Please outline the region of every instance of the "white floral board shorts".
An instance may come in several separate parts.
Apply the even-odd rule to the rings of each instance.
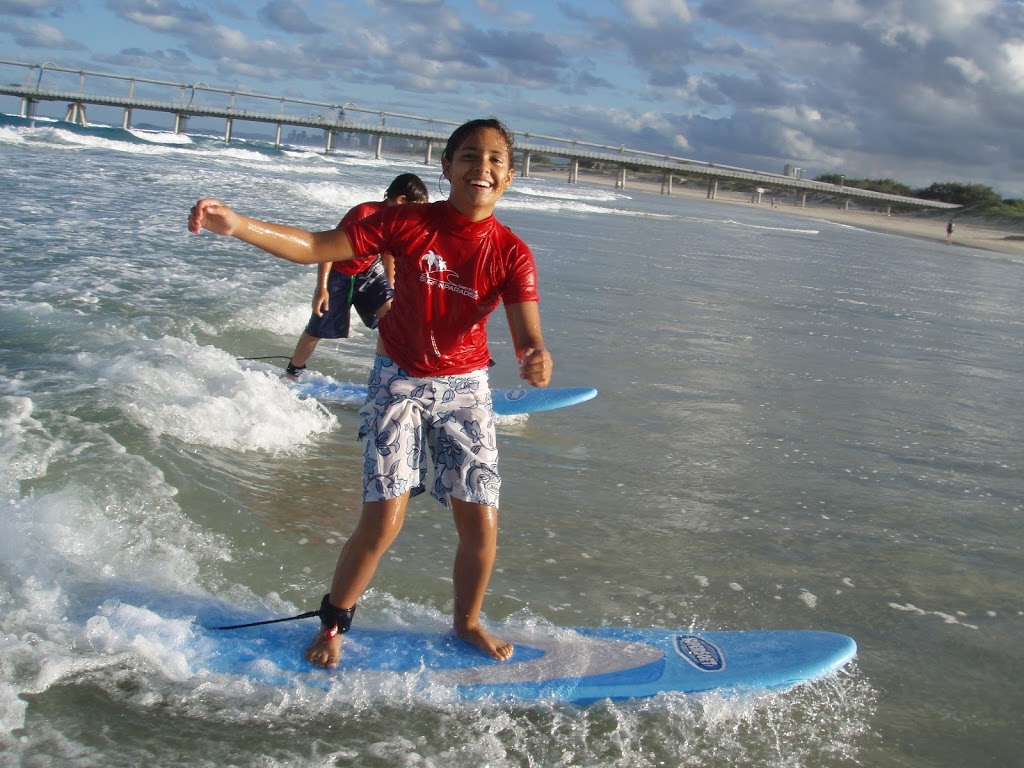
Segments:
[[[495,426],[487,370],[479,370],[464,375],[421,378],[413,376],[386,357],[378,355],[369,378],[367,399],[361,409],[359,435],[364,448],[363,501],[381,501],[398,497],[409,491],[415,496],[425,492],[428,476],[427,449],[434,469],[431,495],[447,507],[451,498],[498,507],[500,483]]]

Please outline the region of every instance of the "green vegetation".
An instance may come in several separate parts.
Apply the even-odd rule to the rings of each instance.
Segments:
[[[965,216],[978,217],[993,221],[1019,224],[1024,222],[1024,199],[1004,199],[990,187],[979,184],[965,184],[953,182],[936,182],[925,188],[915,189],[891,179],[847,179],[839,174],[826,174],[816,177],[817,181],[861,189],[951,203],[964,206],[952,214],[954,218]],[[942,213],[936,215],[945,216],[950,214]]]
[[[847,179],[839,174],[825,174],[815,178],[816,181],[854,188],[876,191],[881,193],[911,197],[921,197],[914,189],[907,185],[891,179]],[[930,199],[941,199],[932,197]]]

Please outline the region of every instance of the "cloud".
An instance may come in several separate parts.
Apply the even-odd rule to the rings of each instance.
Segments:
[[[107,6],[118,15],[127,21],[134,23],[156,32],[179,34],[187,36],[206,25],[213,23],[213,18],[197,6],[187,6],[173,0],[107,0]]]
[[[642,27],[646,29],[654,29],[664,24],[689,24],[694,19],[685,0],[622,0],[621,4],[625,12]]]
[[[1014,40],[1003,43],[1000,52],[1003,58],[1002,67],[1005,82],[1011,90],[1019,92],[1024,90],[1024,40]]]
[[[987,76],[983,69],[976,64],[973,60],[960,56],[951,56],[946,59],[946,63],[963,77],[966,81],[972,85],[976,85],[985,80]]]
[[[273,0],[264,5],[259,12],[260,18],[269,24],[284,31],[301,34],[317,34],[320,30],[306,14],[302,4],[288,0]]]
[[[558,46],[552,43],[543,32],[508,30],[486,30],[471,28],[466,30],[460,43],[478,52],[484,57],[504,62],[527,63],[536,66],[558,68],[566,65],[566,60]]]
[[[77,9],[80,4],[74,0],[69,0],[65,2],[49,0],[0,0],[0,14],[26,18],[33,18],[43,16],[59,17],[66,11]]]
[[[85,46],[78,42],[65,37],[63,33],[55,27],[42,23],[27,24],[23,23],[15,23],[11,30],[12,37],[17,44],[23,47],[71,51],[85,50]]]
[[[561,2],[558,6],[567,19],[583,26],[594,47],[598,48],[607,56],[623,56],[645,75],[648,82],[661,87],[671,87],[687,79],[686,65],[691,61],[691,52],[698,47],[694,41],[689,12],[684,13],[685,3],[636,2],[626,3],[630,16],[626,20],[612,16],[603,16],[591,10]]]
[[[193,62],[186,51],[176,48],[152,50],[145,50],[138,48],[126,48],[116,53],[97,56],[97,60],[109,65],[117,67],[130,72],[141,72],[151,69],[155,69],[163,73],[185,73],[184,79],[195,80],[191,71]]]

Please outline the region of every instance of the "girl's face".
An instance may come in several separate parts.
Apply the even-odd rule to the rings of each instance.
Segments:
[[[509,149],[501,132],[493,128],[481,128],[468,135],[456,149],[450,161],[446,158],[442,158],[443,175],[451,182],[452,188],[449,201],[458,211],[471,220],[478,221],[492,215],[495,204],[511,183],[514,173]]]

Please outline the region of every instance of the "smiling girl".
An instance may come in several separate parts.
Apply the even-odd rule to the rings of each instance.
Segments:
[[[442,157],[443,176],[452,183],[449,200],[425,205],[391,207],[343,229],[315,233],[245,217],[215,199],[201,199],[191,210],[188,229],[232,236],[280,258],[303,264],[334,262],[389,250],[395,261],[395,302],[380,322],[376,361],[370,375],[368,399],[361,410],[359,434],[364,448],[363,507],[359,523],[339,555],[330,590],[321,601],[321,628],[306,651],[306,659],[319,666],[335,667],[339,660],[342,634],[349,629],[357,602],[369,584],[381,559],[401,529],[409,499],[427,490],[427,450],[433,463],[430,493],[451,509],[459,539],[454,566],[454,629],[458,635],[495,659],[506,660],[514,653],[512,645],[489,634],[479,620],[496,555],[499,487],[496,438],[488,378],[487,318],[502,302],[523,378],[534,386],[548,386],[553,362],[544,344],[540,325],[535,262],[527,245],[493,217],[495,205],[513,180],[513,141],[505,126],[495,118],[467,122],[451,134]]]

